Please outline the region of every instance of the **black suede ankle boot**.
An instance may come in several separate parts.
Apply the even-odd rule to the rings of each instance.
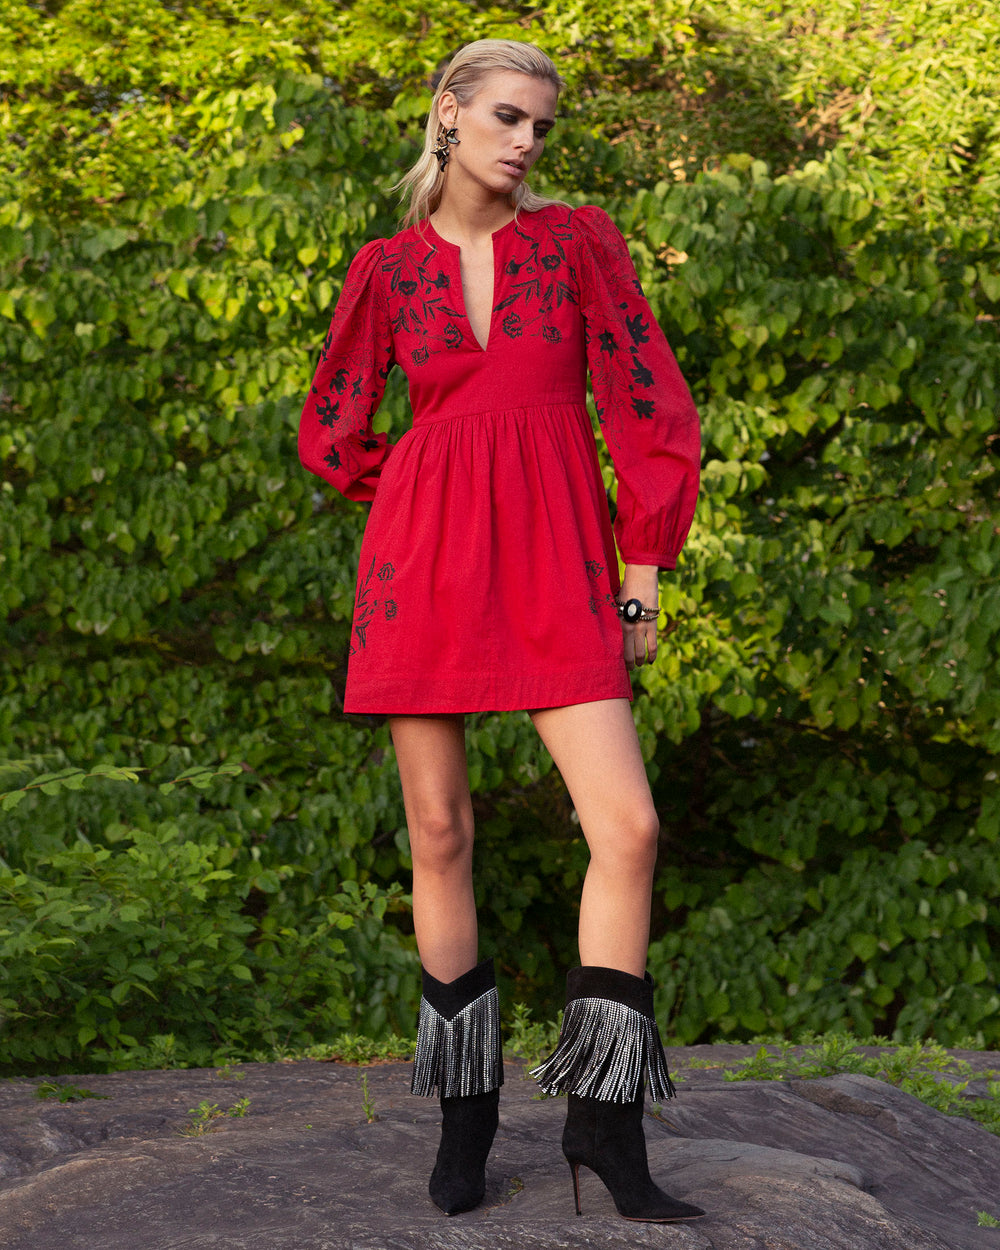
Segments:
[[[487,960],[450,983],[439,982],[424,970],[417,1043],[411,1091],[429,1097],[438,1089],[442,1108],[442,1135],[429,1186],[430,1197],[448,1216],[469,1210],[480,1204],[485,1192],[485,1166],[498,1124],[499,1087],[503,1082],[497,993],[491,960]]]
[[[572,970],[567,979],[567,1004],[558,1046],[554,1054],[532,1073],[546,1093],[568,1092],[569,1104],[562,1148],[571,1170],[577,1214],[581,1213],[578,1169],[585,1165],[597,1174],[609,1190],[619,1213],[627,1219],[652,1222],[670,1222],[695,1219],[705,1214],[701,1208],[673,1198],[657,1187],[650,1176],[642,1123],[645,1080],[649,1081],[653,1098],[660,1102],[674,1095],[653,1013],[651,981],[612,969],[585,967]]]
[[[438,1153],[429,1184],[429,1193],[436,1205],[447,1215],[454,1215],[477,1207],[485,1194],[485,1167],[498,1125],[499,1088],[484,1094],[441,1098],[442,1116],[442,1132]]]

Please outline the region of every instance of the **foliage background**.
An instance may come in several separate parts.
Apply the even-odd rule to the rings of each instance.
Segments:
[[[298,409],[349,258],[366,239],[393,232],[398,208],[388,189],[414,155],[432,69],[461,42],[484,35],[533,39],[554,57],[570,86],[536,185],[577,203],[601,203],[617,220],[705,417],[705,485],[693,536],[662,600],[682,621],[661,665],[636,681],[635,715],[664,827],[650,960],[664,1029],[679,1043],[830,1029],[996,1045],[1000,1039],[996,962],[1000,611],[997,453],[1000,16],[989,0],[873,0],[492,4],[303,3],[0,0],[0,354],[0,607],[3,623],[0,789],[16,791],[0,816],[0,1071],[55,1071],[275,1054],[346,1029],[412,1031],[419,978],[406,902],[408,842],[385,728],[339,710],[363,511],[307,480],[293,453]],[[550,1015],[574,952],[575,903],[587,856],[566,798],[525,717],[477,717],[468,723],[484,950],[496,952],[505,995]],[[383,429],[405,429],[406,397],[396,377],[379,418]],[[139,787],[81,773],[104,763],[147,770]],[[222,776],[160,788],[188,768],[222,762]],[[34,772],[51,793],[17,791]]]

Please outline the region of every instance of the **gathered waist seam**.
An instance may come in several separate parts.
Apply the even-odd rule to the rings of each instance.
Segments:
[[[570,409],[586,411],[586,397],[572,399],[556,400],[546,403],[535,402],[528,404],[500,408],[494,407],[467,412],[466,411],[440,416],[413,416],[412,428],[416,429],[426,425],[438,424],[481,417],[500,417],[525,412],[537,413],[549,409]]]

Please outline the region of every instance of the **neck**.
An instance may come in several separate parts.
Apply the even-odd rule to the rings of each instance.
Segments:
[[[442,236],[456,242],[472,242],[494,233],[512,220],[514,212],[510,197],[492,195],[480,187],[472,188],[463,188],[452,186],[446,181],[440,204],[431,217],[434,227]]]

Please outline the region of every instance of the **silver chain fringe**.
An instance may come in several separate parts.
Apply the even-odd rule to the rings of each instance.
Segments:
[[[465,1097],[489,1092],[501,1085],[503,1079],[500,1040],[498,990],[494,986],[460,1011],[450,1020],[445,1019],[423,996],[420,1003],[417,1040],[411,1086],[412,1094],[432,1097],[437,1087],[442,1097]]]
[[[557,1048],[554,1053],[531,1073],[546,1094],[569,1093],[623,1104],[632,1101],[642,1093],[644,1080],[648,1080],[651,1098],[658,1103],[675,1096],[676,1092],[669,1075],[655,1020],[628,1006],[604,998],[576,998],[567,1003]]]

